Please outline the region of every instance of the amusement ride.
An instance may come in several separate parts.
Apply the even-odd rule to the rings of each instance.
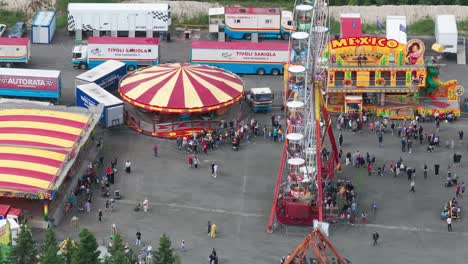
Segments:
[[[329,41],[328,0],[296,0],[294,14],[294,30],[290,38],[290,59],[285,70],[283,104],[285,108],[287,119],[287,132],[280,165],[268,230],[270,233],[276,225],[286,225],[319,226],[326,221],[334,213],[327,209],[323,209],[323,189],[325,182],[332,181],[336,167],[340,168],[337,149],[332,130],[330,117],[327,111],[325,102],[327,79],[327,59],[321,56]],[[313,250],[315,263],[343,263],[347,263],[343,257],[338,253],[319,228],[315,228],[291,254],[284,263],[303,263],[308,250]]]

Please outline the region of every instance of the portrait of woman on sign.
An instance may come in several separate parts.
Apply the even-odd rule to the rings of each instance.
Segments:
[[[424,56],[423,56],[425,48],[423,42],[419,40],[410,40],[407,44],[406,46],[407,50],[407,54],[406,58],[407,60],[407,64],[413,65],[417,64],[421,64],[423,62]]]

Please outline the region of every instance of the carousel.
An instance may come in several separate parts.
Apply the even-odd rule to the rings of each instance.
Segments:
[[[203,65],[184,64],[176,63],[174,64],[164,64],[143,69],[130,74],[123,78],[119,86],[119,94],[126,103],[126,122],[132,128],[140,132],[154,136],[172,138],[189,135],[204,130],[210,130],[214,128],[215,118],[224,115],[230,106],[242,99],[244,94],[244,83],[237,75],[219,68]]]

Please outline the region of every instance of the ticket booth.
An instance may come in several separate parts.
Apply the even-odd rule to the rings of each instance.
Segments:
[[[363,104],[363,99],[362,95],[356,96],[357,95],[354,95],[350,96],[345,96],[345,112],[348,113],[354,112],[357,113],[362,114]]]

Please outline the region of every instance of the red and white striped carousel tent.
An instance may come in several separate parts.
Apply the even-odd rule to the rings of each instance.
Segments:
[[[125,101],[134,106],[142,109],[160,113],[173,114],[185,114],[204,113],[225,108],[239,101],[244,96],[244,86],[243,82],[237,75],[219,68],[203,65],[198,65],[174,63],[175,64],[164,64],[143,69],[127,75],[121,82],[119,88],[119,94]]]

